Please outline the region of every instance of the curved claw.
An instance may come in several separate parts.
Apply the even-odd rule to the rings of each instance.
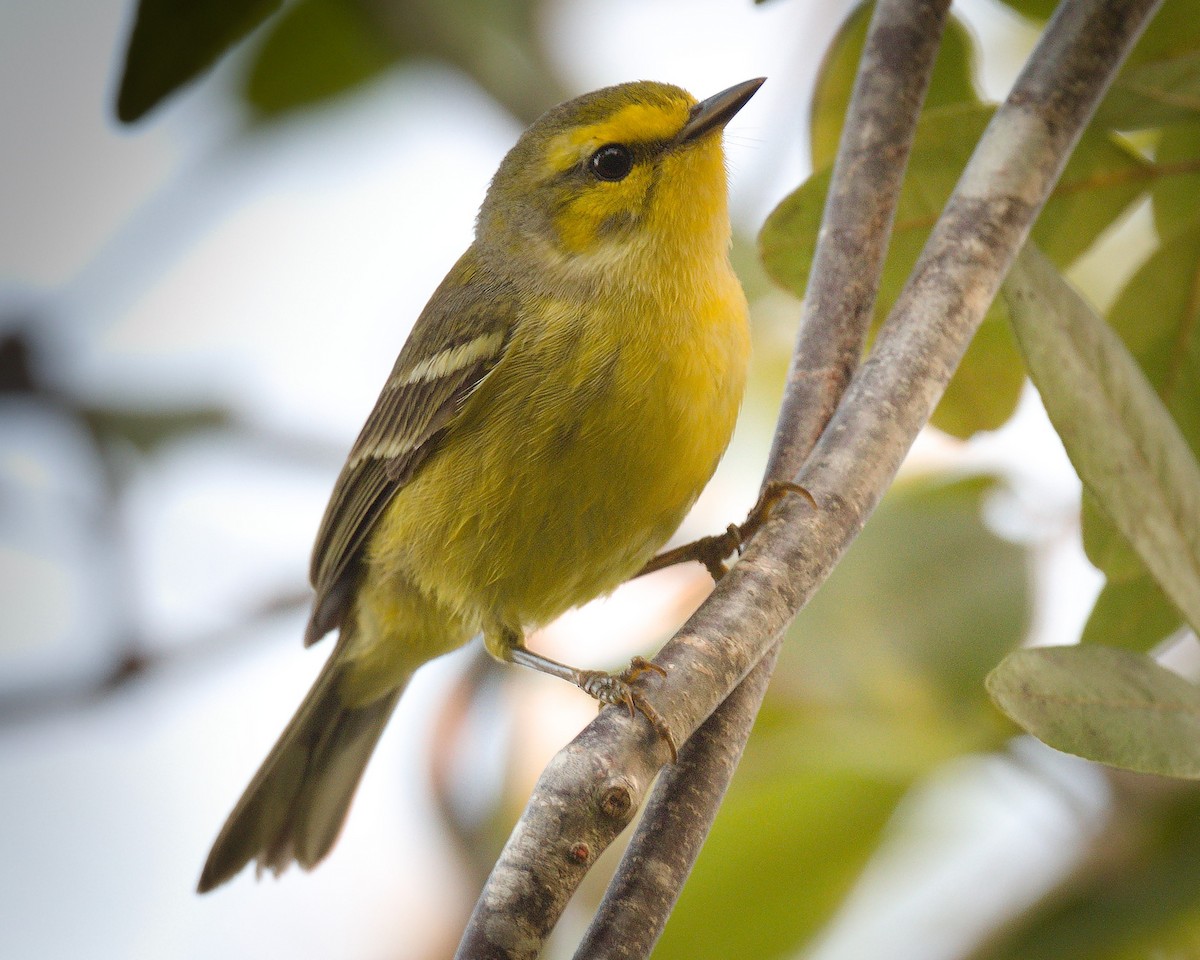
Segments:
[[[704,565],[714,581],[718,581],[729,571],[725,559],[735,552],[740,555],[748,542],[767,521],[778,502],[790,494],[800,495],[814,510],[819,508],[816,499],[808,489],[796,482],[776,480],[768,483],[760,495],[759,499],[742,524],[730,524],[722,534],[710,535],[660,554],[647,563],[636,576],[641,576],[685,561],[697,561]]]
[[[639,656],[634,658],[622,674],[611,674],[601,671],[581,671],[578,684],[581,689],[604,705],[624,705],[629,711],[631,718],[640,712],[647,720],[656,733],[667,743],[673,764],[678,758],[677,748],[669,727],[660,715],[639,691],[632,684],[645,673],[657,673],[662,676],[666,676],[665,668]]]
[[[628,667],[618,677],[626,683],[631,683],[644,674],[649,672],[656,673],[663,677],[667,677],[667,671],[661,666],[640,656],[634,656]]]

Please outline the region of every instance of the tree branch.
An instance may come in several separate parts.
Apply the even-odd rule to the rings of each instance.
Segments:
[[[833,170],[799,329],[764,483],[794,477],[832,415],[860,361],[873,313],[900,188],[951,0],[880,0],[872,16]],[[683,746],[678,763],[665,768],[607,893],[576,954],[577,960],[595,957],[641,958],[649,955],[698,856],[746,744],[780,650],[780,640]]]
[[[775,640],[832,569],[878,503],[951,376],[1100,97],[1159,0],[1074,0],[1061,5],[1008,99],[993,118],[875,344],[797,478],[822,504],[818,511],[796,496],[783,502],[738,563],[656,659],[668,672],[652,689],[655,707],[673,730],[690,736],[774,645]],[[642,718],[607,708],[549,763],[481,895],[456,955],[461,958],[534,958],[590,865],[632,818],[669,749]]]

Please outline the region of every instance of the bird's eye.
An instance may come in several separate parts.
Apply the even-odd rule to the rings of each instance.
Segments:
[[[622,180],[629,174],[633,165],[633,157],[631,152],[626,146],[619,144],[608,144],[599,148],[592,156],[590,160],[590,167],[594,174],[601,180],[613,182]]]

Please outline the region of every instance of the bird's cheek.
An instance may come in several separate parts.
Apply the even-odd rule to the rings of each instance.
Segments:
[[[554,230],[557,236],[559,246],[565,253],[576,255],[587,253],[596,243],[596,220],[593,212],[585,209],[580,201],[575,201],[562,209],[553,219]]]
[[[601,246],[620,239],[637,222],[643,211],[648,196],[646,179],[635,175],[618,184],[606,184],[593,189],[565,204],[556,215],[553,222],[562,248],[570,254],[594,253]]]

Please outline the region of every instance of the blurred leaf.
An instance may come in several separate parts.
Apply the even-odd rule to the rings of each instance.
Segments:
[[[792,626],[754,735],[772,763],[785,769],[865,773],[911,782],[951,756],[1001,745],[1012,730],[1000,724],[983,688],[983,679],[1004,654],[1020,645],[1029,620],[1027,574],[1024,550],[991,534],[981,521],[982,504],[998,486],[990,477],[966,479],[908,481],[894,488],[826,583]],[[753,757],[746,757],[742,770],[755,776]]]
[[[1141,156],[1110,135],[1094,129],[1083,134],[1046,206],[1034,225],[1031,235],[1042,251],[1064,269],[1089,249],[1103,231],[1116,221],[1145,191],[1149,183],[1154,183],[1158,173]]]
[[[570,96],[545,52],[545,34],[539,18],[544,4],[539,0],[353,0],[379,32],[380,40],[401,53],[440,60],[458,68],[488,92],[496,101],[526,123],[531,122],[546,109]]]
[[[874,3],[862,3],[849,15],[827,51],[818,75],[810,112],[810,136],[813,169],[820,169],[833,163],[874,7]],[[974,46],[970,35],[957,18],[951,16],[948,20],[931,78],[924,109],[964,102],[978,103],[973,81]]]
[[[1138,652],[1149,652],[1182,626],[1182,617],[1150,574],[1144,573],[1127,580],[1116,580],[1111,577],[1097,598],[1082,633],[1081,642],[1115,645]]]
[[[980,103],[975,81],[977,55],[975,42],[971,33],[955,15],[951,14],[947,22],[930,81],[924,108],[926,110],[958,103]]]
[[[1200,956],[1200,863],[1200,792],[1191,789],[1163,811],[1137,811],[1136,843],[1109,844],[1103,865],[1077,877],[1076,882],[1013,925],[991,945],[972,955],[972,960],[1180,960]],[[1134,816],[1124,810],[1127,828]]]
[[[880,306],[880,312],[893,301],[993,113],[991,106],[958,105],[932,109],[919,120],[913,152],[899,202]],[[1143,191],[1150,175],[1146,162],[1104,134],[1089,133],[1081,141],[1035,229],[1035,237],[1066,265],[1091,245],[1099,231],[1113,222]],[[804,294],[830,174],[828,169],[816,173],[777,206],[765,224],[758,240],[767,271],[780,285],[799,296]]]
[[[1030,648],[1010,653],[987,678],[987,689],[998,706],[1022,727],[1052,747],[1102,763],[1139,772],[1193,779],[1200,778],[1200,689],[1160,665],[1147,655],[1100,645]]]
[[[919,121],[907,173],[899,198],[891,241],[885,262],[875,314],[876,325],[887,313],[902,288],[935,221],[990,114],[990,108],[968,105],[930,110]],[[758,237],[764,263],[772,278],[798,296],[803,296],[832,171],[827,168],[810,178],[774,209]],[[942,402],[957,407],[951,415],[935,410],[935,423],[961,436],[1002,423],[1015,407],[1017,391],[1011,388],[1011,379],[994,369],[979,370],[975,364],[995,360],[993,352],[982,348],[960,366],[959,376],[976,383],[994,380],[999,389],[989,394],[968,388],[963,394],[953,382]],[[985,409],[973,412],[961,402],[982,397],[989,402]],[[1007,367],[1019,369],[1018,356],[1012,350]]]
[[[1081,518],[1083,547],[1090,562],[1112,579],[1121,581],[1134,579],[1147,573],[1146,568],[1131,545],[1111,523],[1091,492],[1085,488],[1082,495]]]
[[[1133,276],[1110,311],[1109,322],[1121,336],[1180,429],[1193,454],[1200,450],[1200,305],[1193,291],[1200,289],[1200,218],[1176,230]],[[1084,633],[1089,639],[1145,649],[1177,630],[1182,619],[1176,608],[1153,588],[1132,586],[1150,574],[1131,546],[1106,516],[1085,499],[1083,518],[1084,545],[1090,560],[1109,578]],[[1124,626],[1138,628],[1130,635],[1110,632]],[[1122,603],[1140,606],[1120,609]]]
[[[1120,336],[1189,443],[1193,453],[1200,451],[1200,285],[1200,221],[1199,217],[1194,223],[1168,237],[1128,282],[1108,314],[1108,321]]]
[[[797,618],[777,668],[771,692],[790,706],[799,703],[831,705],[851,715],[887,713],[886,723],[922,736],[954,742],[949,754],[962,749],[963,737],[988,739],[995,731],[982,683],[990,668],[1023,640],[1028,620],[1028,573],[1023,549],[992,534],[981,521],[982,505],[998,486],[992,477],[973,477],[950,482],[940,478],[907,482],[893,489],[827,582]],[[910,777],[929,768],[923,766],[906,771]],[[927,751],[911,737],[920,757]],[[886,759],[891,763],[904,759],[894,754]]]
[[[1200,19],[1196,15],[1195,0],[1165,0],[1154,15],[1128,57],[1124,68],[1138,67],[1143,64],[1168,59],[1179,54],[1200,49]]]
[[[929,110],[919,122],[911,160],[899,201],[876,311],[876,322],[882,319],[899,294],[959,176],[992,114],[990,106],[962,104]],[[1147,187],[1147,162],[1106,135],[1094,132],[1085,134],[1032,233],[1063,265],[1074,261]],[[1024,375],[1017,352],[1010,341],[1004,304],[996,302],[931,421],[954,436],[965,437],[978,430],[993,429],[1006,421],[1015,407]],[[828,168],[814,175],[782,202],[769,217],[759,237],[760,250],[769,275],[788,290],[803,297],[830,178]]]
[[[1181,628],[1184,618],[1167,597],[1142,562],[1137,553],[1107,517],[1086,489],[1083,494],[1082,515],[1083,544],[1089,561],[1106,575],[1106,583],[1097,598],[1082,633],[1081,642],[1101,643],[1147,653]]]
[[[1200,119],[1200,51],[1191,51],[1167,59],[1126,68],[1118,76],[1097,112],[1096,122],[1117,129],[1139,129],[1182,121]]]
[[[999,745],[1011,734],[987,699],[982,680],[999,658],[1020,643],[1028,620],[1028,593],[1024,550],[991,534],[981,521],[981,504],[998,486],[990,477],[908,481],[892,489],[827,583],[791,627],[776,674],[738,773],[654,958],[790,957],[829,921],[874,850],[894,807],[912,783],[952,755]],[[727,913],[737,903],[738,923],[715,924],[713,918]]]
[[[463,71],[521,120],[528,122],[569,95],[545,55],[538,25],[541,0],[294,0],[283,11],[282,21],[254,57],[243,95],[260,117],[301,108],[354,89],[400,59],[416,54],[448,63]],[[130,41],[117,114],[130,123],[217,60],[226,50],[283,5],[281,0],[143,0]]]
[[[209,67],[230,47],[245,36],[281,6],[282,0],[140,0],[135,23],[128,44],[117,103],[117,116],[123,123],[131,123],[141,118],[162,100]]]
[[[850,100],[865,39],[867,29],[874,7],[872,3],[864,3],[855,8],[843,23],[833,41],[826,51],[816,79],[809,117],[811,165],[815,171],[831,165],[835,157],[846,110]]]
[[[1164,239],[1200,220],[1200,158],[1200,122],[1191,124],[1177,124],[1166,127],[1163,131],[1155,155],[1155,166],[1180,171],[1177,175],[1162,177],[1152,188],[1152,202],[1156,229],[1160,237]]]
[[[1200,117],[1200,22],[1194,0],[1166,0],[1153,18],[1116,78],[1097,111],[1094,123],[1118,129],[1138,129]]]
[[[368,19],[362,6],[354,0],[300,0],[288,7],[276,21],[257,55],[247,82],[245,98],[260,114],[268,116],[316,103],[353,88],[394,64],[401,54]]]
[[[1200,467],[1168,411],[1118,337],[1060,276],[1050,260],[1029,246],[1019,256],[1005,284],[1016,331],[1032,378],[1080,479],[1133,546],[1167,593],[1194,625],[1200,625]]]
[[[953,436],[965,439],[979,431],[999,429],[1013,413],[1025,380],[1025,371],[1012,336],[1006,303],[998,298],[989,310],[930,420],[930,424]]]
[[[877,845],[879,836],[904,790],[894,784],[845,775],[813,776],[794,775],[730,790],[691,875],[652,955],[655,960],[724,960],[731,957],[751,957],[763,960],[794,955],[795,947],[815,935],[840,904]],[[735,910],[735,922],[717,922],[717,918],[729,918]]]

